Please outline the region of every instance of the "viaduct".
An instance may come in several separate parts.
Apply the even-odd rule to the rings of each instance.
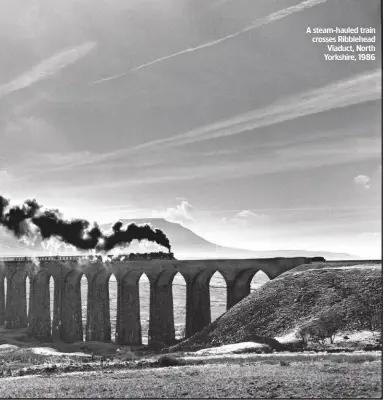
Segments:
[[[30,336],[42,341],[60,340],[68,343],[83,340],[80,281],[84,273],[88,282],[87,318],[85,337],[87,341],[111,342],[111,332],[108,282],[112,273],[117,279],[117,298],[116,343],[128,345],[140,345],[142,341],[141,334],[139,295],[139,280],[144,272],[150,281],[150,306],[149,343],[160,342],[167,344],[175,344],[175,334],[173,308],[172,283],[174,276],[179,272],[186,280],[186,336],[189,337],[202,329],[211,322],[209,281],[215,272],[219,271],[225,279],[227,287],[227,309],[232,307],[250,293],[250,283],[255,273],[262,270],[271,279],[299,265],[319,260],[305,257],[289,258],[203,260],[155,260],[95,262],[74,256],[65,257],[39,257],[35,260],[22,258],[0,258],[0,323],[5,329],[26,328]],[[53,322],[50,316],[50,298],[49,281],[52,276],[54,283]],[[27,317],[26,296],[26,281],[27,275],[30,280],[29,314]],[[7,278],[7,291],[5,300],[4,282]]]

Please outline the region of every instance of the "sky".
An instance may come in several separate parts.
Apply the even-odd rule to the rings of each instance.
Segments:
[[[0,20],[0,193],[17,203],[33,196],[47,207],[60,208],[68,217],[85,217],[102,223],[124,218],[161,217],[182,224],[205,238],[218,244],[255,250],[296,249],[344,252],[367,258],[381,258],[381,8],[378,0],[56,0],[3,0]],[[305,30],[309,27],[371,27],[376,29],[376,61],[324,61],[325,45],[313,42]]]

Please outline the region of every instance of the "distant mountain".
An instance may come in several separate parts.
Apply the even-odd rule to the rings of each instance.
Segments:
[[[215,259],[232,258],[236,259],[253,258],[285,257],[306,256],[304,257],[322,256],[329,260],[343,259],[344,260],[359,259],[359,257],[344,253],[337,253],[322,251],[290,250],[279,250],[257,251],[227,247],[215,244],[203,238],[187,228],[177,223],[170,222],[162,218],[144,218],[131,220],[125,219],[121,220],[124,225],[131,223],[141,224],[148,223],[155,228],[161,229],[166,234],[169,239],[171,244],[171,248],[177,259]],[[0,255],[18,255],[22,256],[56,254],[74,254],[73,249],[67,249],[63,246],[56,250],[54,246],[48,246],[38,241],[32,246],[18,240],[11,235],[4,229],[0,228]],[[131,244],[127,249],[127,252],[159,251],[159,247],[155,244],[151,243],[136,243]],[[108,231],[111,227],[111,224],[102,224],[101,228]]]
[[[215,244],[203,238],[187,228],[178,223],[174,223],[161,218],[144,218],[131,220],[125,219],[121,220],[124,225],[131,223],[142,224],[149,223],[155,228],[161,229],[165,233],[169,239],[171,244],[171,248],[177,259],[200,259],[205,258],[210,259],[235,258],[233,259],[252,258],[289,257],[302,256],[309,257],[318,256],[322,256],[329,260],[344,259],[344,260],[355,259],[359,259],[359,257],[344,253],[337,253],[321,251],[291,250],[283,250],[257,251],[227,247]],[[104,229],[110,229],[111,224],[105,224],[101,226]],[[133,244],[133,250],[135,253],[134,247],[138,248]],[[148,249],[153,249],[150,244]],[[156,248],[154,245],[154,252]]]

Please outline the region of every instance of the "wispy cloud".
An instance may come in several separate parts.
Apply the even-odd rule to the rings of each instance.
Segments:
[[[164,56],[154,60],[138,66],[120,74],[115,75],[93,82],[91,85],[97,84],[121,78],[131,73],[153,65],[185,54],[194,52],[212,47],[250,31],[261,27],[277,20],[281,19],[294,13],[299,12],[325,2],[329,0],[307,0],[295,5],[278,11],[261,18],[254,20],[250,25],[243,29],[232,34],[223,37],[213,41],[207,42],[198,46],[190,48]]]
[[[65,165],[71,165],[87,158],[91,156],[91,151],[76,151],[78,152],[62,153],[57,152],[55,153],[46,153],[40,154],[36,157],[36,161],[46,165],[48,165],[52,168],[59,167]]]
[[[262,220],[266,220],[267,219],[267,215],[263,213],[257,213],[251,210],[241,210],[233,216],[229,217],[224,217],[222,218],[222,222],[239,224],[243,226],[251,225],[255,223],[261,223]]]
[[[96,44],[95,42],[87,42],[83,44],[57,53],[36,65],[31,69],[9,82],[0,86],[0,98],[1,98],[11,93],[28,87],[42,80],[54,75],[64,68],[76,62],[80,59],[85,57],[92,51]]]
[[[219,0],[217,1],[216,1],[211,5],[207,8],[209,9],[212,9],[218,7],[231,1],[233,0]]]
[[[379,138],[347,138],[337,141],[333,141],[322,144],[307,143],[303,145],[297,143],[289,147],[285,147],[263,154],[259,157],[251,156],[242,159],[224,160],[218,162],[214,159],[206,163],[193,163],[189,165],[181,165],[177,168],[171,164],[166,165],[162,168],[158,168],[145,171],[139,171],[128,179],[121,176],[109,176],[101,179],[96,183],[85,184],[84,181],[75,182],[73,187],[66,190],[83,191],[98,190],[121,187],[127,188],[145,185],[162,185],[173,182],[196,181],[204,181],[208,182],[223,179],[231,179],[265,175],[298,170],[305,170],[336,165],[342,165],[354,162],[377,159],[380,157]],[[53,175],[49,187],[54,187],[60,183]]]
[[[381,237],[381,232],[364,232],[357,235],[360,237],[372,238],[376,238],[380,239]]]
[[[188,132],[163,139],[148,142],[131,149],[133,151],[154,147],[158,149],[176,147],[196,142],[225,137],[239,134],[263,127],[326,111],[337,108],[341,108],[381,98],[381,70],[377,69],[368,73],[364,73],[345,80],[330,84],[321,88],[305,92],[276,102],[266,107],[257,109],[230,119],[195,129]],[[117,155],[125,150],[114,153]]]
[[[64,169],[77,166],[97,164],[132,154],[137,155],[140,150],[154,150],[158,151],[177,147],[201,141],[216,139],[236,135],[283,122],[338,108],[348,107],[352,105],[380,99],[381,95],[381,70],[377,69],[367,73],[363,73],[319,88],[304,92],[294,96],[284,98],[265,107],[258,108],[250,112],[238,115],[232,118],[211,124],[169,137],[148,142],[132,147],[101,154],[94,154],[62,167]]]
[[[340,212],[346,210],[350,211],[351,210],[376,210],[382,207],[380,205],[376,206],[336,206],[314,207],[306,206],[294,208],[285,208],[281,207],[277,208],[263,208],[251,209],[245,211],[251,212],[258,214],[264,215],[265,212],[273,213],[274,212],[284,212],[288,211],[295,212],[304,212],[308,211],[312,212],[315,211],[328,211],[326,212],[335,211]],[[214,213],[233,212],[242,212],[246,210],[240,209],[223,209],[221,208],[213,209],[200,209],[199,211]]]

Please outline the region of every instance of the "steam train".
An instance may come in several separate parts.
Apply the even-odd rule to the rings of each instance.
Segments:
[[[49,256],[27,257],[0,257],[0,261],[12,261],[25,262],[29,261],[33,259],[40,261],[52,261],[56,260],[65,261],[75,261],[81,258],[87,258],[94,261],[123,261],[146,260],[177,260],[172,252],[167,253],[163,252],[152,252],[150,253],[136,253],[113,255],[93,255],[61,256]]]

